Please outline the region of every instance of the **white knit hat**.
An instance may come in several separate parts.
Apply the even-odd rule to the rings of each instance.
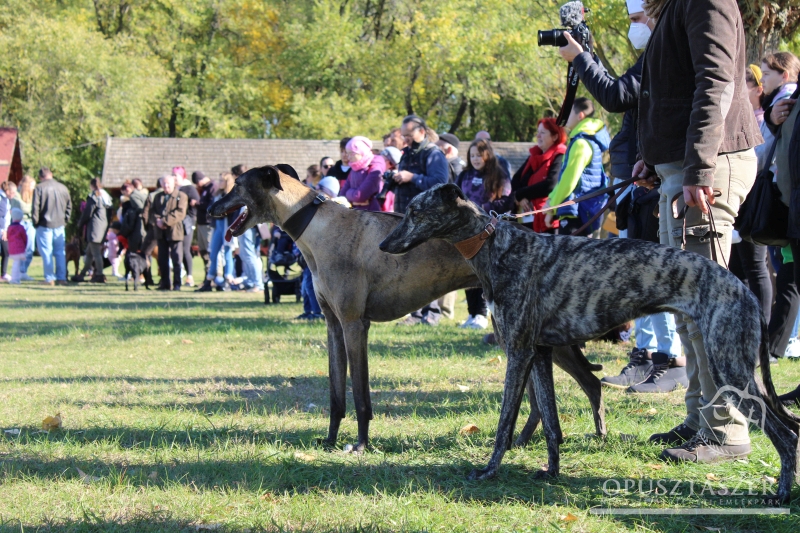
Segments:
[[[332,176],[327,176],[318,181],[318,187],[324,187],[333,193],[334,196],[338,196],[340,189],[340,184],[338,180]]]
[[[15,207],[11,209],[10,213],[11,219],[13,222],[17,222],[21,221],[24,217],[24,212],[20,209]]]
[[[635,13],[644,12],[643,0],[626,0],[628,12],[629,15]]]

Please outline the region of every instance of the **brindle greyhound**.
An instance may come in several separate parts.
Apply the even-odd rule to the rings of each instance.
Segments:
[[[372,321],[391,321],[419,308],[442,295],[459,288],[477,286],[478,279],[453,246],[442,241],[432,242],[402,257],[383,254],[377,244],[399,222],[400,218],[378,213],[350,210],[332,202],[324,202],[296,242],[312,272],[315,291],[327,322],[328,337],[330,394],[330,423],[326,445],[335,446],[341,420],[345,416],[346,376],[349,361],[358,426],[358,441],[354,449],[362,452],[368,443],[368,430],[372,412],[369,390],[367,356],[368,330]],[[296,172],[286,164],[252,169],[238,177],[232,191],[210,207],[209,215],[219,217],[245,206],[246,210],[228,229],[235,237],[258,223],[272,222],[282,226],[296,213],[314,201],[315,193],[298,181]],[[600,382],[592,373],[603,368],[588,362],[578,347],[561,347],[554,350],[552,360],[576,380],[588,397],[592,406],[597,435],[605,436],[606,432]],[[531,413],[517,443],[521,445],[527,442],[540,420],[538,405],[530,387]]]
[[[471,247],[468,263],[478,275],[501,337],[506,341],[507,366],[502,407],[494,451],[487,467],[472,474],[476,478],[493,477],[510,442],[526,378],[532,374],[547,441],[549,469],[540,475],[558,475],[560,427],[556,411],[549,346],[563,345],[591,339],[619,324],[638,317],[665,311],[685,313],[697,323],[705,342],[711,374],[726,402],[737,393],[740,409],[759,422],[780,455],[782,466],[777,498],[787,502],[797,470],[799,418],[780,404],[772,382],[767,344],[767,326],[755,297],[734,275],[699,255],[644,241],[623,239],[601,240],[587,238],[543,235],[519,230],[516,224],[498,223],[466,198],[456,185],[440,185],[417,196],[409,205],[402,223],[381,243],[380,249],[393,254],[410,252],[430,239],[444,239],[464,249],[482,238],[482,246]],[[754,378],[757,353],[760,359],[763,384]]]

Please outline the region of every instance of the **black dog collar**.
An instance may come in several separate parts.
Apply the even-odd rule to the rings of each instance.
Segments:
[[[295,242],[299,239],[315,215],[320,205],[327,201],[327,197],[319,192],[310,204],[305,205],[282,224],[280,226]]]

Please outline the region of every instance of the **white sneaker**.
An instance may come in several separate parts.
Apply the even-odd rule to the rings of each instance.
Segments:
[[[10,274],[5,274],[7,275],[2,276],[2,280],[3,278],[6,282],[10,282],[11,281],[11,277]]]
[[[29,276],[26,272],[26,274],[22,274],[20,278],[21,281],[35,281],[33,277]]]
[[[470,328],[474,320],[474,316],[473,315],[469,315],[467,320],[466,320],[458,326],[459,328],[463,329]]]
[[[792,338],[789,342],[785,354],[785,358],[800,358],[800,339],[796,338]]]
[[[488,318],[483,315],[475,315],[471,324],[467,327],[471,329],[488,329]]]

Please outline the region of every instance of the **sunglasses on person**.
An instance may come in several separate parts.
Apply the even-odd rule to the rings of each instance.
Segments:
[[[332,168],[333,165],[329,164],[324,164],[326,165],[322,165],[323,170],[324,169],[328,169]]]

